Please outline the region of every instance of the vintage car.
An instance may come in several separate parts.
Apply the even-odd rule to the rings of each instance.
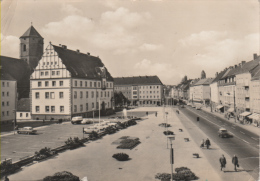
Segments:
[[[101,131],[97,128],[99,127],[93,126],[89,126],[91,127],[84,128],[83,131],[85,134],[89,134],[94,131],[98,133]]]
[[[36,134],[37,132],[37,130],[35,130],[31,127],[22,127],[24,128],[19,128],[17,131],[18,134]]]
[[[81,124],[92,124],[93,122],[93,120],[92,119],[84,118],[83,119],[81,122]]]
[[[233,136],[227,131],[228,130],[224,128],[220,128],[218,132],[218,136],[222,138],[228,138]]]
[[[72,117],[71,122],[73,124],[81,124],[81,123],[83,120],[82,116],[78,116],[76,117]]]

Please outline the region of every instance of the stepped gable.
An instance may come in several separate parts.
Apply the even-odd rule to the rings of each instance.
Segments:
[[[17,81],[17,85],[18,99],[23,98],[27,98],[29,97],[30,87],[30,69],[28,65],[24,60],[8,57],[4,56],[0,56],[1,70],[1,75],[3,74],[7,75],[7,74]]]
[[[29,26],[29,29],[19,38],[33,37],[38,37],[42,38],[42,37],[32,25],[30,28]]]
[[[114,78],[114,84],[117,85],[158,85],[158,84],[162,85],[162,83],[158,76],[139,76],[135,77],[120,77]]]
[[[96,68],[100,67],[104,67],[104,65],[99,57],[95,57],[90,55],[81,53],[76,51],[70,50],[66,48],[53,45],[52,45],[63,63],[66,67],[66,69],[70,72],[72,77],[77,78],[97,79],[99,79],[100,75],[96,69]],[[113,78],[106,68],[106,77],[108,81],[113,81]]]

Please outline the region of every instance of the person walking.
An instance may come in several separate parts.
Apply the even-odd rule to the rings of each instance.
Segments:
[[[204,147],[205,141],[204,143],[204,139],[202,139],[200,146],[200,148]]]
[[[234,164],[234,170],[237,171],[237,167],[239,167],[238,160],[237,156],[235,154],[232,159],[232,163]]]
[[[9,178],[6,176],[5,175],[4,181],[9,181]]]
[[[223,154],[221,158],[220,156],[219,162],[220,160],[221,168],[221,172],[223,168],[225,168],[226,163],[226,159]]]
[[[205,144],[207,147],[208,150],[210,148],[208,147],[212,144],[210,144],[210,140],[207,138],[205,142]]]

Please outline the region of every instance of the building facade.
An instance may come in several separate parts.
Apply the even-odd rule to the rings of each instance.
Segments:
[[[89,54],[82,54],[79,50],[75,51],[69,50],[66,45],[55,46],[50,43],[43,55],[31,77],[31,108],[32,118],[37,119],[49,119],[70,118],[74,116],[80,116],[87,117],[92,116],[93,112],[97,112],[100,108],[103,113],[113,107],[114,82],[112,77],[100,59]]]
[[[190,97],[192,100],[192,102],[195,102],[204,104],[209,102],[210,98],[210,83],[211,83],[213,79],[209,78],[205,78],[207,79],[201,79],[195,83],[190,86]]]
[[[30,102],[30,99],[28,98],[23,98],[19,100],[17,104],[16,116],[16,120],[20,121],[23,120],[31,120]]]
[[[115,91],[120,92],[122,92],[125,97],[130,101],[132,105],[145,106],[158,106],[162,105],[164,97],[163,92],[163,85],[159,78],[156,76],[141,76],[137,77],[130,77],[114,78],[115,86]]]
[[[15,119],[15,115],[17,99],[17,84],[16,80],[7,73],[5,72],[1,72],[1,121],[14,121]]]

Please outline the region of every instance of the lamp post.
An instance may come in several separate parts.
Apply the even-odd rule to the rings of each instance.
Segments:
[[[15,134],[16,121],[16,110],[14,109],[13,111],[14,115],[14,119],[13,123],[14,129],[14,136]]]
[[[94,108],[92,109],[93,113],[93,126],[94,124],[94,111],[95,109]]]
[[[173,171],[174,157],[174,149],[172,147],[172,141],[175,140],[175,136],[173,134],[172,136],[168,136],[169,139],[171,143],[170,156],[171,171],[171,181],[173,181]]]

